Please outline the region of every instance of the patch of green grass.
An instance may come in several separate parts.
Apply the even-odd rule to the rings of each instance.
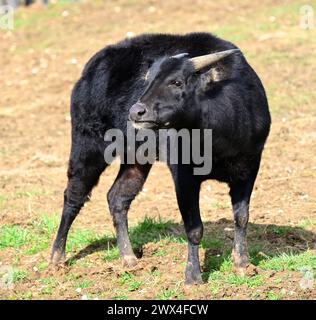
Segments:
[[[139,289],[143,283],[142,281],[137,281],[135,280],[130,283],[129,284],[128,290],[131,291],[135,291]]]
[[[34,221],[32,225],[35,230],[39,233],[46,234],[44,235],[50,236],[57,231],[57,229],[59,222],[60,218],[58,214],[48,215],[50,214],[45,213],[41,215],[41,216],[38,220]]]
[[[252,277],[243,276],[239,276],[234,274],[230,274],[224,279],[226,283],[238,286],[242,285],[246,285],[250,288],[252,288],[260,286],[264,284],[264,276],[260,275],[256,275]]]
[[[267,299],[270,300],[280,300],[282,299],[282,295],[279,294],[274,292],[275,291],[269,291],[267,294]]]
[[[253,264],[257,266],[261,261],[265,259],[265,255],[262,253],[262,249],[263,249],[261,245],[256,245],[251,247],[250,248],[249,250],[250,262]]]
[[[58,19],[62,19],[62,15],[61,15],[59,6],[56,4],[53,6],[48,6],[45,10],[41,10],[36,12],[32,12],[28,15],[24,15],[26,14],[22,11],[19,11],[15,14],[14,25],[15,30],[23,29],[24,31],[30,29],[34,29],[34,27],[38,27],[46,25],[53,19],[54,20]]]
[[[217,281],[211,281],[210,284],[210,289],[213,296],[215,297],[219,294],[220,290],[221,286],[222,287],[220,283]]]
[[[282,236],[288,234],[290,231],[291,233],[292,228],[288,226],[281,226],[271,225],[267,227],[267,233],[273,233]]]
[[[107,250],[102,258],[104,261],[108,262],[116,260],[120,258],[119,248],[115,247]]]
[[[31,238],[31,245],[26,249],[25,253],[31,255],[45,250],[49,247],[51,240],[52,235],[57,231],[59,220],[59,216],[56,214],[51,215],[44,213],[37,219],[32,223],[31,228],[32,231],[30,231],[32,235]]]
[[[25,250],[25,253],[29,255],[33,255],[39,252],[43,251],[47,249],[49,245],[49,242],[47,238],[35,235],[34,234],[32,241],[32,246],[29,248]]]
[[[211,284],[212,283],[216,282],[222,279],[222,273],[219,271],[215,271],[211,273],[210,274],[208,280]]]
[[[94,285],[93,281],[88,280],[84,280],[76,283],[76,288],[86,289]]]
[[[24,227],[16,225],[5,225],[0,228],[0,250],[8,248],[17,248],[24,247],[24,253],[32,255],[45,250],[50,246],[52,237],[57,231],[60,217],[56,214],[51,215],[44,213],[37,219],[28,226]],[[135,227],[130,230],[133,246],[139,249],[144,243],[151,242],[156,242],[165,237],[169,237],[169,241],[180,241],[175,237],[168,234],[174,224],[170,221],[155,220],[150,218],[145,218],[145,220]],[[66,250],[71,252],[79,250],[86,246],[92,244],[97,246],[107,244],[111,245],[103,257],[104,261],[111,261],[119,258],[119,252],[117,248],[112,245],[115,240],[114,236],[107,236],[101,237],[92,230],[76,229],[70,231],[67,242]]]
[[[25,250],[25,254],[34,254],[47,249],[51,239],[52,234],[56,231],[57,227],[57,219],[55,215],[51,216],[44,214],[38,219],[32,223],[31,227],[24,227],[17,225],[5,225],[0,228],[0,249],[13,248],[19,248],[24,246],[28,246]]]
[[[128,296],[127,296],[123,294],[117,294],[113,296],[112,299],[115,300],[128,300]]]
[[[295,2],[297,3],[293,3],[285,5],[280,5],[269,8],[268,10],[272,16],[273,15],[277,17],[277,18],[281,18],[285,16],[291,15],[294,18],[299,14],[299,10],[302,5],[300,2]],[[294,20],[295,22],[295,19],[293,19]]]
[[[219,271],[224,273],[227,272],[232,272],[233,270],[233,265],[230,254],[229,256],[226,256],[221,265],[219,269]]]
[[[150,271],[149,274],[154,277],[160,277],[162,274],[160,271],[156,270],[152,271]]]
[[[15,272],[14,270],[13,277],[13,283],[17,283],[22,282],[28,279],[29,275],[29,273],[27,271],[17,270]]]
[[[39,263],[38,266],[39,271],[43,271],[47,269],[49,265],[50,264],[46,261],[43,261]]]
[[[46,295],[52,295],[53,293],[53,289],[55,289],[49,286],[48,287],[42,288],[41,293],[41,294]]]
[[[155,219],[149,217],[145,217],[144,221],[143,221],[136,226],[130,229],[130,233],[131,239],[133,246],[137,248],[141,247],[144,243],[153,242],[158,242],[163,238],[168,236],[174,224],[172,221],[155,220]]]
[[[120,278],[119,282],[120,280],[120,284],[125,284],[131,280],[131,278],[132,280],[134,276],[131,274],[127,272],[123,272],[125,273],[121,274]]]
[[[303,228],[314,227],[316,226],[316,219],[307,218],[307,219],[302,220],[299,226]]]
[[[88,245],[100,239],[100,238],[94,231],[81,229],[77,229],[75,230],[71,230],[71,231],[68,238],[66,248],[67,251],[75,251],[79,250]]]
[[[8,248],[19,248],[27,244],[31,238],[30,234],[28,230],[18,225],[5,225],[0,228],[0,250],[2,250]]]
[[[182,234],[184,235],[174,236],[176,235],[168,235],[163,239],[167,242],[165,243],[173,243],[186,244],[187,246],[187,240],[186,235]]]
[[[19,198],[31,198],[37,196],[49,195],[48,194],[47,192],[40,191],[34,190],[32,191],[20,191],[15,193],[16,197]]]
[[[51,277],[46,277],[48,278],[43,278],[39,280],[42,285],[46,286],[41,289],[41,294],[46,295],[51,295],[53,294],[53,290],[57,287],[59,283],[58,282],[55,278]]]
[[[166,250],[159,248],[159,250],[153,253],[153,256],[160,257],[166,256],[168,253]]]
[[[205,249],[211,248],[212,249],[216,249],[223,248],[224,245],[222,241],[217,239],[213,239],[208,237],[204,237],[201,242],[201,247]]]
[[[265,279],[263,275],[256,275],[251,277],[245,276],[239,276],[232,272],[228,272],[216,271],[212,273],[211,272],[209,279],[208,279],[211,286],[211,287],[216,289],[215,292],[217,294],[221,285],[225,284],[229,285],[238,286],[245,285],[249,288],[254,288],[263,285]]]
[[[29,300],[33,298],[33,293],[30,291],[28,291],[24,293],[20,296],[21,301],[22,300]]]
[[[182,291],[177,287],[175,288],[165,288],[160,291],[156,297],[157,300],[164,300],[179,299],[183,299],[184,297],[184,295]]]
[[[277,277],[276,280],[275,278],[273,282],[276,284],[280,284],[285,282],[286,281],[287,281],[290,276],[290,274],[286,275],[288,276]]]
[[[43,278],[39,280],[40,282],[41,283],[45,285],[49,285],[53,287],[55,287],[58,285],[58,281],[54,278],[52,277],[46,277],[48,278]]]
[[[68,273],[70,274],[65,275],[65,280],[68,281],[76,281],[81,278],[81,275],[73,273]]]
[[[210,271],[205,273],[207,274],[205,275],[209,274],[209,272],[218,271],[225,272],[231,272],[232,270],[232,264],[231,260],[230,253],[226,252],[225,254],[219,255],[209,257],[205,262],[205,267],[208,271]]]
[[[127,272],[124,272],[120,277],[119,281],[121,285],[127,285],[128,287],[128,291],[135,291],[139,289],[143,283],[144,282],[138,281],[136,280],[135,276]]]
[[[289,254],[283,253],[278,256],[272,257],[268,259],[263,260],[259,263],[259,267],[265,270],[269,270],[282,271],[284,270],[299,271],[304,268],[310,268],[316,271],[316,255],[313,251],[308,251],[301,254]]]

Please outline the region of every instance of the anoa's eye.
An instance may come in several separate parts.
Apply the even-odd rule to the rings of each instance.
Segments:
[[[170,83],[170,85],[180,87],[182,86],[182,82],[177,80],[171,80]]]

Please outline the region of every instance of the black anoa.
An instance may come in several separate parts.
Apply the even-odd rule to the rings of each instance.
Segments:
[[[203,234],[203,228],[199,208],[199,195],[201,183],[207,179],[215,179],[229,184],[235,223],[235,238],[233,248],[233,260],[237,272],[244,273],[249,263],[246,236],[250,198],[259,168],[262,152],[269,132],[271,120],[265,91],[260,80],[236,46],[229,42],[207,33],[192,33],[185,35],[146,34],[108,46],[92,57],[85,67],[81,77],[73,89],[71,102],[72,140],[68,172],[68,184],[64,194],[64,204],[61,221],[52,252],[51,263],[55,265],[64,260],[67,235],[71,225],[102,173],[108,165],[104,160],[103,154],[107,144],[104,140],[105,131],[112,128],[119,128],[126,134],[128,118],[140,131],[144,128],[213,129],[212,171],[208,175],[194,175],[192,164],[168,164],[174,181],[178,202],[188,239],[188,259],[185,278],[188,284],[202,282],[198,250]],[[152,164],[121,164],[118,175],[108,194],[108,201],[117,236],[117,242],[122,259],[127,266],[131,267],[138,263],[129,239],[127,214],[131,203],[142,187],[149,173]]]

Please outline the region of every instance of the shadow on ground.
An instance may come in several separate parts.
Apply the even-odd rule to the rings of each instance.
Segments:
[[[296,227],[267,224],[262,224],[248,223],[248,243],[251,263],[257,265],[263,260],[284,254],[299,254],[311,249],[316,248],[316,234],[301,227]],[[204,235],[201,246],[204,250],[204,264],[202,264],[203,277],[206,281],[212,272],[219,270],[224,261],[230,258],[234,235],[233,228],[233,221],[225,219],[221,219],[217,221],[204,223]],[[130,236],[135,253],[141,259],[144,245],[151,242],[158,242],[165,239],[175,242],[186,243],[186,237],[184,231],[183,225],[171,222],[156,222],[146,220],[130,230]],[[116,247],[116,238],[107,236],[94,241],[81,250],[66,262],[72,263],[98,251],[105,251]]]

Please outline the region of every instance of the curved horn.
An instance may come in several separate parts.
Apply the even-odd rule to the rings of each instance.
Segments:
[[[190,60],[193,64],[196,71],[200,70],[205,67],[218,61],[234,53],[240,52],[240,50],[238,49],[233,49],[229,50],[218,52],[213,53],[205,55],[192,58]]]

